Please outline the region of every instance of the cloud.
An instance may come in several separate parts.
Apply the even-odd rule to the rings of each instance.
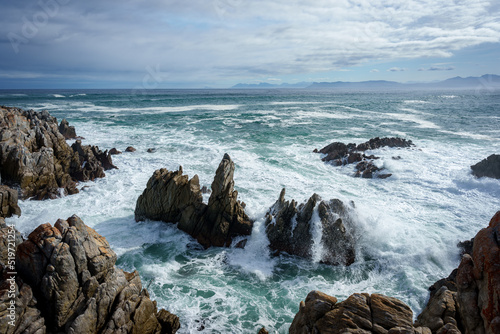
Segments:
[[[83,74],[116,81],[140,81],[147,74],[146,67],[159,65],[166,76],[166,81],[198,81],[229,80],[233,78],[265,78],[287,75],[336,71],[372,62],[435,57],[450,57],[456,51],[486,43],[500,43],[500,9],[483,0],[465,0],[451,5],[445,2],[408,0],[393,0],[388,4],[381,0],[367,2],[322,0],[314,1],[257,0],[253,1],[233,0],[150,1],[126,0],[120,2],[43,0],[36,2],[5,0],[0,15],[0,51],[2,55],[0,71],[54,74],[73,76]],[[42,22],[44,10],[40,3],[61,3],[56,13],[47,16],[46,22]],[[16,44],[12,39],[13,33],[21,38]],[[32,34],[24,34],[32,27]]]
[[[376,73],[381,72],[377,69],[374,69],[370,70],[370,73]]]
[[[448,71],[455,70],[455,67],[453,66],[443,67],[435,66],[431,66],[433,67],[425,68],[421,68],[417,70],[420,71]]]
[[[393,67],[389,69],[386,71],[391,72],[402,72],[407,70],[405,68]]]

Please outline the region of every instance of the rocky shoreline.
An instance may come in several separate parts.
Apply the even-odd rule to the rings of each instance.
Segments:
[[[83,145],[65,119],[60,124],[45,111],[39,113],[16,108],[0,107],[0,155],[2,183],[0,187],[0,234],[2,238],[0,257],[0,333],[175,333],[180,327],[180,318],[164,309],[159,310],[142,285],[138,272],[128,273],[115,266],[117,257],[105,239],[76,216],[40,225],[24,241],[18,232],[5,223],[4,217],[21,214],[17,198],[40,200],[78,193],[77,183],[105,176],[104,171],[115,168],[110,157],[118,150],[102,151],[96,146]],[[489,226],[481,231],[469,242],[459,267],[447,278],[436,282],[430,289],[430,300],[415,322],[410,308],[398,299],[378,294],[357,293],[342,301],[317,291],[310,292],[298,311],[289,329],[289,333],[420,333],[500,333],[500,210],[491,220]],[[149,180],[143,193],[138,199],[135,211],[136,221],[148,219],[176,223],[178,228],[193,236],[203,247],[245,247],[245,238],[251,234],[253,223],[245,212],[245,203],[240,201],[233,180],[236,165],[226,153],[215,173],[208,202],[204,204],[202,194],[209,190],[200,188],[198,176],[189,178],[180,167],[177,171],[157,170]],[[337,199],[323,200],[314,193],[306,203],[298,204],[295,200],[286,201],[284,188],[278,199],[266,213],[265,230],[270,243],[269,247],[275,255],[284,252],[332,265],[351,265],[356,259],[357,228],[352,214],[354,203],[344,203]],[[365,162],[368,167],[358,171],[362,177],[385,176],[369,166],[375,158],[359,152],[381,147],[410,147],[414,143],[397,138],[375,138],[361,145],[334,143],[319,151],[336,163]],[[324,250],[320,255],[315,252],[312,231],[319,230]],[[65,139],[76,139],[70,147]],[[492,176],[478,174],[475,167],[471,167],[477,176]],[[496,167],[497,159],[488,159]],[[13,258],[16,267],[9,267]]]

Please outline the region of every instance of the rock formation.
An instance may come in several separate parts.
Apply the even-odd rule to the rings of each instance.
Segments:
[[[18,205],[18,194],[17,190],[8,187],[4,185],[0,185],[0,217],[6,218],[14,215],[21,216],[21,211]]]
[[[480,177],[488,177],[493,178],[500,179],[500,155],[493,154],[476,164],[471,167],[473,175]]]
[[[82,153],[89,150],[96,154],[100,152],[97,147],[84,146],[78,145],[72,149],[66,142],[57,125],[57,120],[46,111],[38,112],[31,110],[27,111],[17,108],[0,107],[0,170],[3,183],[20,188],[19,196],[24,199],[29,198],[39,199],[54,198],[61,195],[61,191],[65,194],[77,194],[76,182],[91,180],[93,175],[105,176],[101,169],[111,168],[109,165],[102,165],[106,158],[96,157],[98,162],[93,161],[90,156]],[[92,173],[87,171],[92,168]]]
[[[130,146],[128,146],[125,150],[125,152],[135,152],[136,150],[134,147]]]
[[[421,328],[413,329],[412,318],[413,314],[410,307],[397,299],[378,294],[353,294],[343,302],[337,303],[337,299],[317,291],[311,291],[305,301],[300,303],[300,310],[296,315],[289,330],[289,334],[324,333],[340,334],[345,333],[413,333],[431,333]]]
[[[63,119],[60,124],[59,127],[59,132],[63,135],[65,139],[75,139],[77,138],[76,133],[76,131],[74,126],[69,126],[69,124],[67,120],[65,119]]]
[[[305,301],[300,303],[300,308],[294,319],[289,331],[291,333],[385,333],[394,334],[398,333],[421,334],[493,334],[500,333],[500,237],[500,210],[492,218],[488,227],[479,231],[473,240],[472,254],[465,253],[458,268],[452,272],[448,278],[440,280],[431,287],[430,299],[414,324],[412,324],[412,315],[409,307],[397,299],[375,294],[355,294],[338,304],[337,299],[317,291],[310,292]]]
[[[314,152],[325,154],[326,156],[322,158],[322,161],[331,163],[336,166],[340,166],[348,164],[357,163],[355,177],[371,178],[375,175],[380,178],[386,178],[392,175],[390,174],[375,173],[384,169],[379,168],[374,164],[373,160],[380,158],[372,155],[368,156],[360,152],[376,149],[383,147],[394,147],[405,148],[414,146],[411,140],[394,137],[390,138],[387,137],[383,138],[376,137],[364,143],[357,145],[354,143],[345,144],[340,142],[335,142],[326,146],[320,150],[315,149]]]
[[[177,227],[195,238],[206,248],[213,246],[223,247],[231,245],[232,239],[237,236],[250,235],[253,224],[247,216],[241,203],[237,198],[238,193],[234,189],[234,183],[233,178],[235,166],[229,155],[225,154],[217,170],[212,186],[212,192],[208,204],[204,204],[198,176],[189,179],[187,175],[183,175],[182,166],[178,171],[172,172],[165,169],[156,170],[149,180],[143,194],[138,198],[135,211],[135,221],[141,221],[146,219],[157,220],[173,223],[178,223]]]
[[[55,225],[45,224],[41,225],[30,234],[28,239],[18,245],[16,253],[16,264],[17,274],[14,280],[9,280],[9,272],[4,270],[0,288],[0,327],[1,333],[110,333],[175,333],[179,326],[179,319],[165,310],[157,311],[156,302],[151,301],[147,292],[142,286],[138,272],[127,273],[115,266],[116,256],[105,239],[86,225],[75,215],[65,220],[58,220]],[[7,325],[10,320],[8,306],[11,302],[14,296],[16,305],[13,326]]]
[[[319,260],[324,263],[336,265],[351,265],[355,259],[355,225],[350,216],[348,208],[339,200],[322,201],[319,195],[315,194],[305,203],[298,205],[295,200],[285,202],[285,189],[282,189],[279,198],[267,213],[265,225],[271,249],[277,253],[284,252],[306,258],[313,258],[313,233],[314,225],[318,223],[321,231],[321,248],[323,254],[319,254]]]

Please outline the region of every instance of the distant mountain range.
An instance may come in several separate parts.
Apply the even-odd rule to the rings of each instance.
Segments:
[[[459,76],[442,81],[426,83],[403,83],[392,81],[379,80],[373,81],[351,82],[338,81],[336,82],[302,82],[294,84],[283,83],[278,85],[263,82],[258,84],[246,84],[240,83],[230,88],[245,89],[281,89],[286,88],[317,89],[361,90],[383,90],[392,89],[396,90],[407,89],[445,89],[449,88],[458,89],[496,90],[500,89],[500,75],[487,74],[480,77],[469,77],[463,78]]]

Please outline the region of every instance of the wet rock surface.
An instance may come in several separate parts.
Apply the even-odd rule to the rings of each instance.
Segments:
[[[48,223],[41,225],[30,234],[26,240],[18,245],[16,253],[16,266],[17,274],[15,280],[16,317],[13,325],[1,333],[116,333],[175,333],[179,327],[179,321],[176,316],[163,309],[158,312],[156,303],[150,299],[147,291],[143,289],[138,272],[128,273],[115,267],[116,255],[110,248],[106,239],[87,226],[75,215],[65,220],[58,220],[54,226]],[[3,279],[0,283],[0,324],[7,324],[9,313],[4,311],[11,299],[8,294],[13,283],[8,280],[8,273],[4,270]]]
[[[73,194],[78,193],[75,182],[91,180],[96,177],[103,177],[105,169],[112,168],[111,160],[102,156],[99,149],[94,146],[82,146],[81,142],[72,148],[68,145],[57,124],[57,120],[46,111],[38,112],[31,110],[26,111],[18,108],[0,107],[0,170],[2,178],[2,182],[8,185],[19,187],[19,197],[23,199],[29,198],[38,199],[56,198],[62,194]],[[108,159],[111,164],[107,164]]]
[[[492,155],[472,166],[471,167],[473,175],[480,177],[488,177],[493,178],[500,179],[500,155],[496,154],[492,154]]]
[[[440,280],[430,287],[430,297],[426,305],[414,323],[412,323],[412,314],[409,307],[397,299],[376,294],[354,294],[344,301],[337,304],[337,299],[317,291],[310,292],[305,301],[302,301],[288,333],[362,333],[459,334],[463,333],[484,334],[493,334],[500,333],[500,262],[500,211],[494,215],[487,228],[483,229],[471,240],[473,244],[472,253],[464,253],[459,267],[450,274],[448,278]]]
[[[266,233],[270,243],[269,247],[276,253],[284,252],[306,258],[313,258],[327,264],[338,265],[349,265],[354,262],[356,241],[355,236],[355,225],[349,213],[350,208],[336,198],[329,201],[324,201],[315,193],[308,201],[299,205],[295,200],[285,201],[285,189],[282,189],[279,198],[266,214]],[[314,240],[313,232],[315,228],[321,235],[320,240]],[[313,247],[316,241],[322,243],[316,250],[320,252],[315,254]]]
[[[384,169],[377,167],[373,161],[380,158],[373,155],[368,156],[362,152],[377,149],[384,147],[399,148],[408,148],[414,146],[411,140],[394,137],[390,138],[386,137],[382,138],[376,137],[364,143],[357,145],[354,143],[347,144],[339,142],[335,142],[326,146],[320,150],[315,149],[314,152],[327,155],[321,159],[325,162],[329,162],[335,166],[341,166],[356,163],[356,172],[354,176],[358,177],[369,178],[377,177],[380,178],[386,178],[392,175],[388,173],[379,173]]]
[[[191,180],[187,175],[183,175],[182,167],[177,171],[172,172],[165,169],[156,170],[150,179],[142,195],[138,198],[135,211],[136,222],[147,219],[176,223],[179,228],[197,239],[200,244],[207,248],[211,246],[230,246],[234,237],[250,235],[253,224],[245,212],[241,202],[237,200],[238,193],[234,189],[234,183],[233,179],[235,166],[229,155],[225,154],[217,170],[211,188],[212,189],[208,204],[203,203],[203,199],[197,174]]]

